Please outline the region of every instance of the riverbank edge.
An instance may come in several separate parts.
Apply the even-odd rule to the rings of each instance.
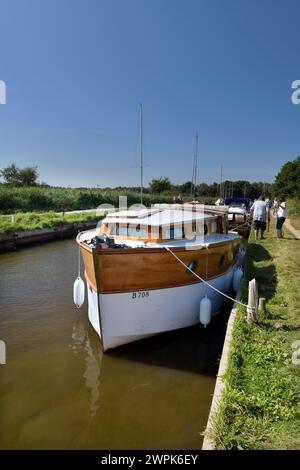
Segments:
[[[300,367],[293,359],[294,342],[299,340],[300,324],[298,314],[298,286],[299,270],[297,271],[298,259],[296,255],[298,249],[297,240],[288,233],[283,240],[277,240],[274,221],[272,220],[272,230],[266,233],[265,240],[254,241],[253,233],[247,251],[245,278],[241,285],[241,299],[247,300],[247,279],[256,278],[259,284],[259,291],[267,300],[266,312],[260,312],[260,320],[258,324],[247,325],[244,308],[238,306],[235,320],[226,376],[225,385],[217,413],[214,414],[208,437],[215,441],[213,449],[218,450],[248,449],[253,450],[295,450],[300,448],[299,432],[300,428],[299,410],[300,398]]]
[[[235,302],[230,313],[220,361],[213,395],[206,428],[204,433],[204,437],[202,445],[202,450],[216,450],[216,445],[212,436],[212,432],[214,427],[214,420],[218,413],[222,398],[223,393],[226,386],[226,380],[225,375],[227,371],[230,354],[230,349],[233,335],[233,331],[237,313],[238,304]],[[236,300],[239,300],[240,296],[240,291],[236,295]]]
[[[0,234],[0,253],[17,250],[19,248],[39,243],[44,243],[73,237],[79,232],[95,228],[97,226],[97,222],[82,222],[78,223],[66,223],[50,228],[39,229],[23,231],[18,231],[5,234]]]

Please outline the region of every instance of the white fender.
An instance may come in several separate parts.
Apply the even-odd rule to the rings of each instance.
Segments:
[[[204,325],[205,328],[209,323],[210,323],[212,315],[212,303],[210,299],[206,296],[200,301],[199,321]]]
[[[236,295],[238,291],[243,277],[243,271],[241,267],[239,267],[234,270],[232,282],[232,287],[235,293]]]
[[[83,280],[82,281],[81,277],[77,277],[77,278],[74,283],[73,288],[73,300],[77,308],[80,308],[84,302],[85,294],[85,288]]]

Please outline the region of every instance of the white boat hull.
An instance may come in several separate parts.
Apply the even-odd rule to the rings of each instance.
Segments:
[[[90,322],[100,337],[104,351],[144,338],[157,334],[190,326],[199,323],[199,305],[201,300],[206,294],[212,302],[212,315],[218,314],[226,298],[203,283],[199,283],[176,287],[138,292],[103,294],[97,294],[88,284],[88,313]],[[232,279],[235,265],[229,271],[208,281],[223,293],[228,293],[232,286]]]

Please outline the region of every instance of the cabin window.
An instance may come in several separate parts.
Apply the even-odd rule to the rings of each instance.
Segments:
[[[239,222],[244,222],[244,214],[236,214],[235,216],[235,220]]]
[[[127,229],[127,225],[119,225],[119,231],[118,235],[120,236],[124,236],[127,237],[128,230]]]
[[[174,229],[174,237],[172,238],[178,239],[182,239],[183,237],[183,231],[182,227],[177,227],[175,228]]]
[[[198,234],[203,236],[204,232],[204,227],[202,223],[200,222],[197,226],[197,232]]]
[[[183,239],[185,235],[184,236],[184,231],[183,226],[171,226],[170,229],[164,229],[164,239],[171,239],[169,240],[178,239]]]
[[[128,235],[129,237],[138,238],[148,238],[148,231],[146,226],[141,227],[141,225],[139,224],[135,226],[136,225],[133,225],[129,224],[128,229]]]
[[[204,223],[204,225],[202,221],[197,224],[197,234],[203,236],[203,235],[207,235],[208,231],[208,227],[207,223]]]
[[[128,235],[129,237],[133,237],[136,236],[136,232],[137,234],[135,227],[133,227],[129,225],[128,228]]]
[[[109,231],[110,235],[118,235],[119,231],[119,224],[111,224],[108,226],[107,224],[107,227],[109,227]]]
[[[171,240],[175,238],[175,229],[173,225],[172,227],[169,228],[171,229],[165,229],[165,239],[171,239]]]
[[[212,222],[211,225],[211,233],[216,233],[217,231],[217,224],[216,222]]]

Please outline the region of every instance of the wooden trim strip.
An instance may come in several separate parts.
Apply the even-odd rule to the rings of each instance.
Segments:
[[[97,255],[114,255],[118,254],[129,255],[133,253],[163,253],[166,251],[164,247],[139,247],[141,248],[135,247],[137,248],[108,248],[104,250],[100,248],[97,248]],[[208,249],[212,249],[215,247],[219,247],[235,243],[239,243],[239,238],[235,238],[237,239],[232,239],[220,242],[214,242],[207,245]],[[202,250],[206,250],[206,247],[199,245],[199,247],[191,249],[186,249],[185,246],[172,246],[172,251],[177,252],[190,252]]]
[[[179,283],[170,285],[166,287],[156,287],[144,289],[135,289],[134,291],[130,290],[123,290],[110,292],[102,291],[98,294],[109,295],[124,293],[140,292],[146,291],[159,290],[175,288],[187,286],[195,284],[200,284],[203,282],[202,281],[195,279],[195,281],[193,281],[186,283]],[[209,277],[207,280],[208,282],[212,280],[216,279],[226,274],[232,269],[233,269],[235,265],[232,265],[228,270],[221,273],[215,276]]]

